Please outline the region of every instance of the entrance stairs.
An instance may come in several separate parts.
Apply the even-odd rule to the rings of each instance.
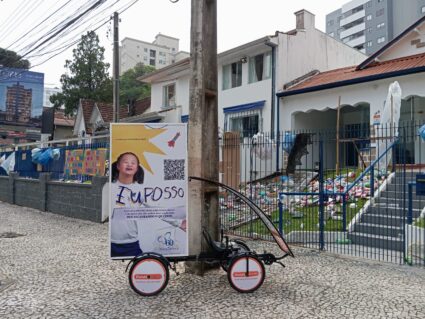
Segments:
[[[347,237],[353,244],[398,251],[403,251],[404,242],[403,237],[404,225],[407,221],[408,207],[408,181],[415,181],[416,172],[406,172],[406,179],[404,180],[403,172],[397,172],[389,185],[387,185],[386,190],[381,193],[367,209],[358,222],[354,226],[354,231],[348,233]],[[413,189],[413,220],[420,216],[422,210],[425,206],[425,197],[416,197],[415,187]],[[405,189],[403,186],[404,181],[406,181]]]

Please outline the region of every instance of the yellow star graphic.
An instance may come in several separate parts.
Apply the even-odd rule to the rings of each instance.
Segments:
[[[111,132],[112,152],[111,156],[112,162],[115,162],[120,154],[127,152],[132,152],[138,156],[141,166],[153,174],[152,170],[144,155],[145,152],[157,154],[166,155],[163,151],[151,142],[149,141],[167,130],[163,128],[150,128],[142,124],[131,125],[115,124],[111,126]]]

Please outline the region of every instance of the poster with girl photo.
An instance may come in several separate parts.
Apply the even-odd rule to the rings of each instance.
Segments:
[[[110,232],[110,258],[115,259],[127,259],[148,252],[153,252],[168,256],[188,256],[188,248],[187,221],[188,217],[187,174],[187,124],[144,123],[112,123],[110,129],[111,134],[110,169]]]

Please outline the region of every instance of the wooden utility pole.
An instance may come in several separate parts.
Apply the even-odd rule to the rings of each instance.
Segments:
[[[191,68],[189,122],[189,175],[210,179],[218,181],[219,162],[218,141],[217,79],[217,7],[216,0],[192,0],[191,5]],[[191,254],[197,254],[208,249],[202,235],[202,229],[206,228],[214,239],[218,239],[218,188],[199,181],[190,181],[189,186],[190,199],[189,204],[189,245]],[[204,264],[197,262],[188,264],[188,271],[200,275],[204,274]]]
[[[113,80],[114,78],[113,85],[113,122],[119,122],[119,26],[119,22],[118,13],[114,11],[113,20],[114,35],[113,48]]]

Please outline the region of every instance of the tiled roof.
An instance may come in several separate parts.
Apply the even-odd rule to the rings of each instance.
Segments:
[[[113,118],[113,105],[108,103],[100,102],[96,102],[96,104],[102,117],[104,122],[107,123],[108,123],[112,122]],[[121,113],[121,110],[120,111]]]
[[[98,108],[105,123],[110,123],[113,119],[113,105],[109,103],[99,102],[95,102]],[[134,101],[134,112],[133,117],[144,113],[150,106],[150,98],[145,98],[145,99]],[[128,106],[120,106],[119,115],[120,119],[127,118],[132,115],[131,109],[129,113]]]
[[[323,72],[311,77],[300,83],[289,88],[277,95],[283,96],[295,94],[341,86],[375,80],[377,75],[383,78],[401,75],[402,71],[406,71],[406,74],[418,72],[425,72],[425,53],[399,58],[383,62],[374,62],[364,69],[356,70],[357,65]]]
[[[151,103],[151,99],[150,97],[135,101],[134,106],[134,115],[140,115],[142,114],[150,107]]]
[[[54,124],[58,126],[68,126],[73,127],[75,122],[75,117],[65,116],[64,111],[60,110],[55,110],[54,117]]]
[[[87,126],[89,126],[90,117],[92,113],[95,102],[92,100],[85,99],[81,99],[81,101],[80,102],[82,107],[83,113],[84,122],[86,126],[86,129],[87,133],[91,133],[91,129]]]

